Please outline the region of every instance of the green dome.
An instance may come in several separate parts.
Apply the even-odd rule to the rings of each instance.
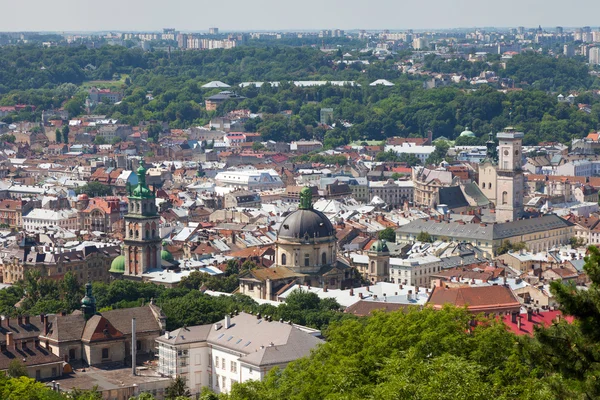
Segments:
[[[125,258],[123,255],[119,255],[112,261],[110,270],[108,271],[111,273],[121,273],[121,274],[125,272]]]
[[[171,262],[173,261],[173,256],[170,252],[166,250],[162,250],[161,253],[161,259],[166,261]]]
[[[465,129],[460,135],[460,137],[476,137],[476,135],[471,131],[470,131],[468,127],[465,127]]]
[[[149,198],[152,197],[152,192],[145,186],[139,185],[138,184],[133,191],[133,197],[145,198]]]
[[[376,252],[389,252],[389,250],[387,244],[385,240],[376,240],[371,247],[371,251]]]

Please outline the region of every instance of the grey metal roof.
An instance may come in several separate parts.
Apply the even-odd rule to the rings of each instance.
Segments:
[[[278,237],[289,238],[302,238],[306,237],[311,238],[321,238],[335,235],[335,231],[328,217],[320,211],[309,209],[311,210],[305,210],[301,209],[291,213],[282,222],[278,232]]]
[[[503,239],[539,232],[544,232],[550,230],[573,226],[574,224],[561,218],[554,214],[549,214],[538,218],[524,219],[505,223],[491,224],[486,225],[478,224],[461,224],[457,222],[439,222],[432,220],[415,220],[403,226],[395,231],[401,234],[413,234],[417,235],[421,232],[426,232],[436,236],[447,236],[456,238],[473,239],[494,240]]]

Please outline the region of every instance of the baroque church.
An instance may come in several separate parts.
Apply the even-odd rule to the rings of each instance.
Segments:
[[[496,222],[514,221],[523,216],[524,178],[522,170],[522,142],[524,134],[508,126],[504,131],[497,133],[498,147],[490,132],[490,137],[486,144],[487,150],[486,157],[479,167],[479,187],[484,195],[495,205]]]
[[[245,272],[240,277],[240,293],[259,299],[276,300],[279,294],[296,284],[304,284],[316,287],[336,289],[353,287],[353,272],[351,267],[337,257],[337,241],[336,232],[328,217],[321,212],[313,209],[312,202],[312,191],[306,186],[300,193],[299,209],[289,214],[282,222],[277,234],[274,265],[269,268],[260,268]]]
[[[161,269],[166,263],[166,267],[173,266],[168,262],[172,258],[170,253],[162,250],[162,243],[159,231],[160,217],[157,209],[155,192],[150,190],[146,184],[146,171],[142,161],[136,172],[138,177],[138,185],[131,189],[128,198],[128,213],[124,216],[125,234],[123,245],[123,255],[116,257],[113,261],[109,272],[116,278],[120,276],[129,279],[142,280],[142,275],[150,271]]]

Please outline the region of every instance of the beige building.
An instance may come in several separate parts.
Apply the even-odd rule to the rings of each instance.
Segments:
[[[453,178],[451,171],[441,170],[433,170],[422,167],[414,167],[412,170],[412,180],[414,184],[414,204],[418,206],[436,207],[439,203],[439,192],[440,188],[459,185],[460,181],[459,177]]]
[[[498,248],[506,241],[513,243],[524,242],[529,250],[535,253],[548,250],[555,246],[568,244],[570,239],[574,234],[574,224],[553,214],[549,214],[538,218],[524,219],[504,223],[488,224],[482,223],[478,224],[472,223],[420,219],[411,222],[401,227],[396,230],[397,243],[414,243],[420,232],[428,232],[433,240],[442,240],[466,242],[478,247],[483,251],[486,257],[495,256]]]
[[[154,354],[154,340],[163,333],[166,327],[166,318],[160,309],[152,303],[147,306],[125,309],[119,309],[96,313],[95,300],[91,291],[91,284],[86,284],[86,295],[82,301],[82,311],[77,311],[69,315],[62,314],[43,316],[42,330],[38,332],[40,340],[49,351],[66,362],[77,365],[126,364],[131,363],[132,319],[136,320],[136,359],[138,363]]]
[[[352,285],[353,276],[351,267],[337,259],[337,244],[336,231],[327,216],[312,208],[312,191],[306,186],[300,193],[300,202],[298,210],[288,215],[283,221],[277,233],[274,267],[263,270],[249,271],[240,276],[240,292],[258,298],[275,300],[277,295],[284,286],[296,283],[302,283],[312,286],[319,287],[340,288]]]
[[[413,181],[410,180],[406,181],[395,181],[391,179],[385,181],[381,181],[369,182],[369,201],[372,201],[375,196],[376,196],[383,200],[387,205],[396,206],[400,206],[407,202],[412,203],[414,200],[414,189],[415,185]]]

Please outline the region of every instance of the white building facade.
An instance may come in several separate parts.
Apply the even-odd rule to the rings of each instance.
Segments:
[[[55,226],[70,230],[75,230],[79,229],[79,222],[77,210],[72,209],[70,210],[59,210],[59,211],[37,208],[36,208],[23,217],[23,226],[26,231],[31,231],[51,226]]]
[[[319,331],[283,322],[279,322],[245,313],[227,317],[223,320],[214,324],[181,328],[166,334],[156,339],[159,357],[158,372],[162,375],[174,378],[180,376],[186,380],[186,384],[193,396],[201,392],[202,387],[208,387],[217,393],[229,393],[233,384],[256,380],[262,380],[273,367],[284,367],[291,361],[309,355],[311,350],[322,342]]]

